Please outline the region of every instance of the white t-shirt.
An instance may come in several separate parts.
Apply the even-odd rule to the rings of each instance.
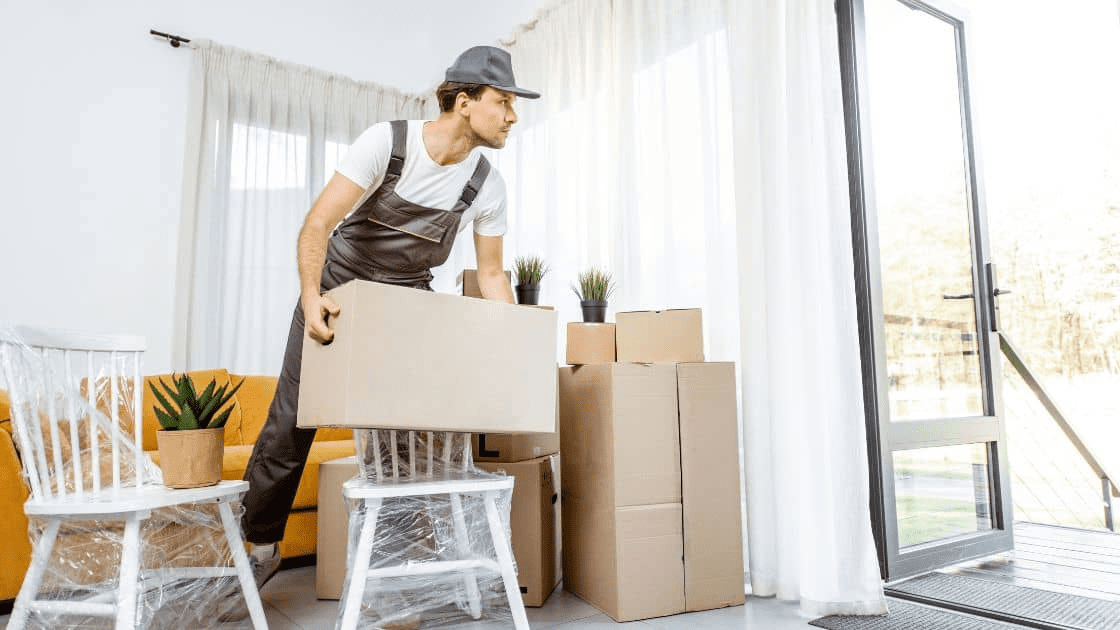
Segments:
[[[423,142],[422,131],[425,120],[409,120],[408,125],[406,155],[401,175],[396,187],[397,194],[407,201],[425,207],[451,211],[460,197],[464,187],[473,173],[482,154],[477,147],[460,163],[442,166],[432,160]],[[361,205],[381,184],[384,178],[392,149],[392,134],[389,122],[381,122],[372,126],[360,135],[338,167],[337,172],[366,190],[354,209]],[[473,222],[475,233],[484,236],[503,236],[507,230],[506,213],[506,191],[504,181],[496,169],[491,166],[488,176],[472,204],[462,215],[459,226],[460,231]]]

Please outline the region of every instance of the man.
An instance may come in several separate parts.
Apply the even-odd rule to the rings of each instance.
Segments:
[[[243,525],[259,587],[277,572],[281,560],[275,543],[280,542],[315,431],[296,427],[302,346],[305,333],[322,344],[333,340],[329,317],[339,314],[339,307],[321,293],[355,278],[430,290],[431,268],[445,262],[457,233],[473,223],[479,286],[485,298],[513,303],[513,295],[502,269],[502,246],[506,223],[505,183],[477,148],[502,148],[517,117],[513,107],[518,96],[536,99],[539,94],[516,86],[508,51],[480,45],[463,52],[451,66],[437,92],[441,112],[437,120],[378,123],[363,133],[310,209],[299,235],[297,249],[301,289],[300,301],[295,310],[277,390],[244,475],[251,486],[244,499]]]

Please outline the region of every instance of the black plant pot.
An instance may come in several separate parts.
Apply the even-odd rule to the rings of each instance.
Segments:
[[[528,283],[526,284],[520,284],[516,285],[515,290],[518,303],[525,305],[538,305],[539,293],[540,288],[539,283]]]
[[[603,323],[605,319],[607,304],[607,300],[580,300],[583,317],[584,323]]]

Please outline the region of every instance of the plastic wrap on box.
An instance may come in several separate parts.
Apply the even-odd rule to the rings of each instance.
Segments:
[[[98,357],[91,376],[71,380],[73,374],[91,374],[90,364],[66,366],[70,358],[60,352],[33,350],[20,342],[14,331],[0,329],[0,386],[9,391],[16,444],[22,458],[30,451],[30,440],[42,440],[46,453],[45,461],[52,462],[57,448],[63,467],[50,466],[49,485],[56,494],[60,483],[70,494],[80,485],[88,497],[111,493],[114,476],[125,486],[134,485],[136,474],[136,444],[131,438],[136,414],[131,379],[110,376],[130,373],[124,358],[108,353]],[[233,565],[216,503],[169,507],[153,510],[140,527],[140,582],[137,601],[136,628],[190,628],[195,629],[251,627],[250,621],[224,622],[214,614],[232,593],[242,599],[236,577],[183,579],[167,575],[168,568]],[[75,520],[59,517],[60,528],[36,599],[45,599],[111,603],[116,600],[124,527],[123,519]],[[26,628],[48,630],[114,628],[113,618],[32,612]],[[56,517],[30,516],[29,534],[34,550],[39,548],[48,523]],[[146,486],[162,485],[160,470],[147,455],[141,455],[142,479]],[[121,431],[115,455],[108,437],[115,431]],[[49,415],[57,417],[57,431],[50,429]],[[111,410],[117,405],[119,422],[114,426]],[[31,484],[24,466],[25,483]],[[242,508],[234,504],[235,515]]]
[[[477,569],[419,575],[369,578],[365,585],[358,628],[389,628],[512,627],[513,619],[501,574],[495,570]],[[482,493],[451,495],[446,494],[383,498],[378,512],[369,569],[440,562],[482,559],[498,561]],[[505,478],[473,467],[470,454],[470,434],[449,434],[372,429],[355,431],[360,465],[359,479],[367,483],[404,484],[418,481],[477,480]],[[348,567],[353,567],[362,524],[367,516],[365,501],[348,499],[349,525]],[[500,534],[509,546],[512,489],[497,493],[495,501],[502,528]],[[467,580],[476,580],[479,593],[479,619],[472,618]],[[348,571],[343,593],[348,592],[353,571]],[[456,511],[460,511],[462,520],[457,529]]]

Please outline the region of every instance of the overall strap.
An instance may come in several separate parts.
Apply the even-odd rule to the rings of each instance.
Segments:
[[[486,157],[482,154],[471,177],[465,185],[460,198],[453,211],[464,211],[470,207],[484,183],[490,171],[490,164]]]
[[[408,122],[405,120],[395,120],[390,122],[392,139],[392,147],[391,154],[387,169],[387,175],[391,175],[397,177],[401,175],[406,155]]]

